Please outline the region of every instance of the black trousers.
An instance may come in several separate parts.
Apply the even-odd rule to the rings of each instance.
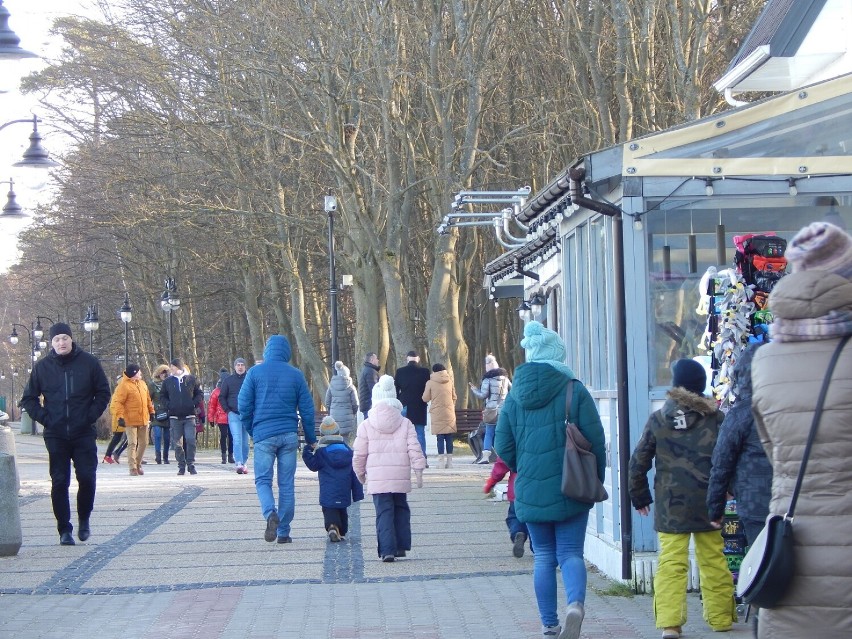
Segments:
[[[45,445],[49,455],[49,470],[52,482],[51,497],[53,510],[57,523],[58,533],[73,532],[73,527],[70,518],[70,510],[69,491],[71,475],[71,462],[73,461],[78,486],[77,499],[77,512],[79,520],[88,520],[93,510],[96,487],[96,473],[98,464],[96,440],[94,436],[67,440],[45,437]]]
[[[376,529],[378,541],[378,554],[380,558],[403,550],[407,551],[411,549],[411,536],[410,511],[405,493],[381,493],[372,495],[376,513]]]
[[[332,508],[322,507],[322,510],[324,518],[325,529],[328,531],[331,525],[335,525],[341,535],[345,536],[348,531],[348,510],[345,508]]]
[[[226,455],[233,458],[233,440],[230,431],[229,424],[225,423],[223,424],[217,424],[220,431],[220,448],[224,460]]]

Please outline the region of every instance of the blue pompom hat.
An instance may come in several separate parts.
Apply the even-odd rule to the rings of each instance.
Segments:
[[[537,321],[529,321],[524,328],[524,337],[519,344],[525,349],[527,362],[546,363],[566,373],[573,378],[573,372],[565,363],[567,352],[564,343],[558,334]]]

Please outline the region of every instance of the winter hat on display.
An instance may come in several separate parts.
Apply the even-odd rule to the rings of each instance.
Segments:
[[[339,426],[332,416],[328,416],[324,417],[320,425],[320,431],[322,436],[335,435],[339,434],[340,430]]]
[[[49,330],[49,335],[51,340],[58,335],[62,335],[63,334],[72,337],[71,329],[69,325],[61,322],[56,322],[58,323],[53,324]]]
[[[672,366],[672,372],[673,376],[672,385],[675,387],[679,387],[696,394],[703,395],[705,390],[707,378],[705,368],[698,362],[691,359],[679,359]]]
[[[126,377],[131,378],[135,376],[140,370],[140,367],[136,364],[129,364],[126,368],[124,373]]]
[[[336,361],[334,365],[337,372],[336,374],[342,377],[346,378],[350,377],[350,369],[344,365],[341,361]]]
[[[852,280],[852,237],[847,233],[837,226],[824,222],[814,222],[800,230],[794,237],[787,248],[785,256],[791,265],[793,272],[812,270],[831,272]]]
[[[372,405],[375,406],[380,403],[386,403],[397,408],[401,411],[402,405],[397,398],[396,390],[393,377],[386,375],[382,375],[372,389]]]
[[[241,364],[246,365],[246,361],[244,358],[240,357],[239,357],[234,360],[234,364],[235,368],[238,364]]]

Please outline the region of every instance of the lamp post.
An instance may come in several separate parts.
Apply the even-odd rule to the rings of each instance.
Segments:
[[[180,300],[178,294],[175,279],[169,276],[165,281],[164,291],[161,296],[160,304],[161,308],[168,316],[168,331],[169,353],[169,363],[173,358],[173,326],[172,313],[180,308]]]
[[[90,347],[89,352],[93,353],[93,334],[99,327],[99,321],[97,308],[97,304],[88,305],[86,317],[84,318],[83,325],[84,330],[89,333],[90,339]]]
[[[337,208],[336,196],[329,195],[324,198],[324,209],[328,216],[328,242],[329,264],[329,290],[331,321],[331,358],[330,367],[333,373],[334,362],[339,359],[338,340],[338,318],[337,295],[335,264],[334,229],[334,214]]]
[[[36,361],[38,357],[36,351],[33,339],[33,333],[31,329],[22,324],[12,323],[13,328],[9,336],[9,340],[11,344],[16,345],[19,343],[19,337],[16,328],[19,327],[27,331],[30,349],[30,353],[31,363]]]
[[[14,414],[15,402],[14,398],[15,392],[15,379],[18,375],[17,367],[13,367],[10,377],[11,397],[9,403],[9,414],[12,421],[15,421],[15,412]]]
[[[8,398],[6,404],[6,411],[9,416],[9,421],[14,421],[14,414],[11,407],[13,402],[14,392],[13,382],[12,384],[11,392]],[[4,371],[0,371],[0,381],[7,379]],[[10,379],[11,381],[11,374]]]
[[[38,57],[37,55],[20,47],[20,39],[10,28],[8,24],[10,13],[3,5],[3,1],[0,0],[0,60],[17,60]]]
[[[132,309],[129,298],[129,293],[125,291],[124,303],[118,311],[119,316],[124,325],[124,362],[125,368],[128,364],[128,338],[129,324],[132,318]]]

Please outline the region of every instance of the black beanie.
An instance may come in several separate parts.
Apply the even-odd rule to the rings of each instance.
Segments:
[[[125,374],[128,378],[132,378],[134,376],[139,372],[140,368],[137,364],[129,364],[125,370]]]
[[[49,330],[49,335],[51,340],[56,336],[62,334],[69,335],[67,336],[72,337],[71,329],[69,325],[61,322],[59,322],[52,325]]]
[[[675,387],[679,387],[696,394],[703,395],[705,390],[707,378],[704,367],[696,361],[691,359],[680,359],[672,365],[673,380],[671,384]]]

